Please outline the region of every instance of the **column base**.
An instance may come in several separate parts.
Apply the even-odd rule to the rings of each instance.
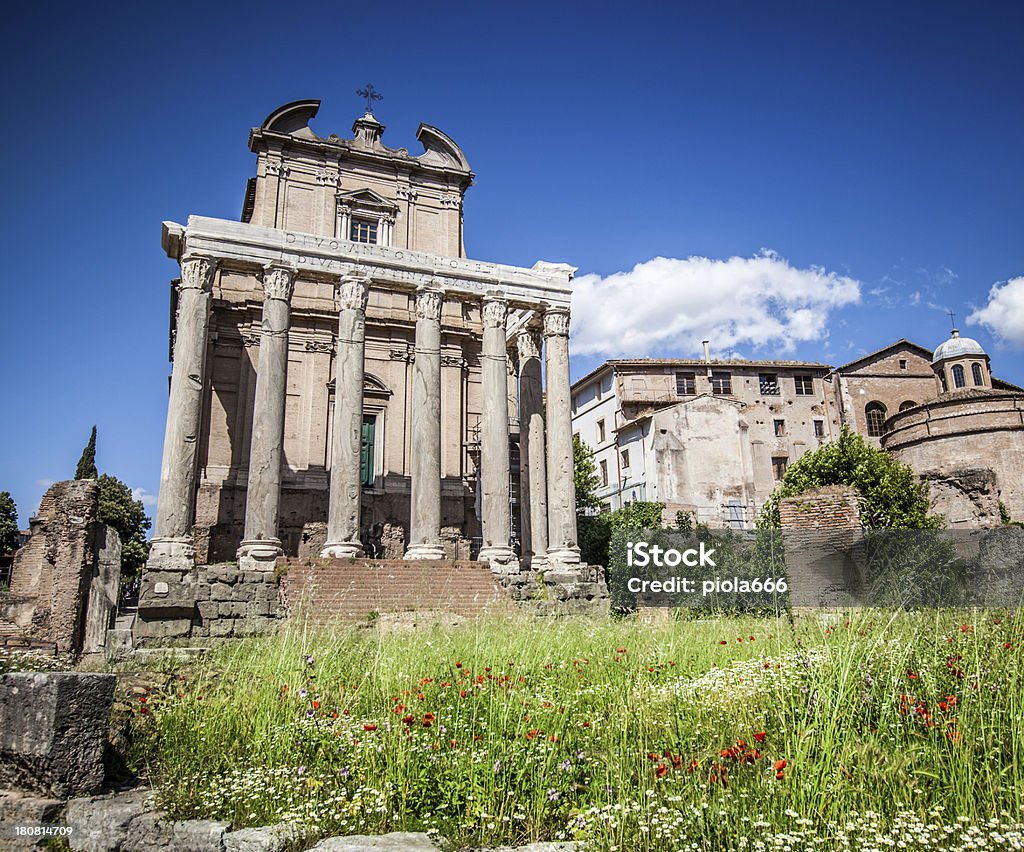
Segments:
[[[195,549],[191,537],[162,537],[153,539],[146,565],[146,570],[155,571],[175,571],[186,572],[192,569],[195,563]]]
[[[320,553],[320,558],[357,558],[365,555],[361,542],[345,541],[338,542],[327,542],[322,549]]]
[[[403,557],[406,560],[443,560],[447,558],[443,547],[439,544],[420,543],[412,545],[407,549]]]
[[[567,546],[560,547],[549,547],[544,557],[548,567],[554,568],[560,566],[575,567],[579,565],[581,560],[580,551],[579,547]]]
[[[284,554],[280,540],[276,539],[266,540],[243,540],[235,554],[241,570],[267,571],[272,570],[278,557]]]
[[[489,545],[481,548],[478,557],[478,561],[489,563],[492,572],[498,574],[515,574],[520,572],[520,564],[514,550],[506,545]]]

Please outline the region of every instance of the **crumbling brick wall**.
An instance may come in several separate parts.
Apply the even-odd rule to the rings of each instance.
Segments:
[[[859,550],[863,536],[860,520],[859,499],[856,490],[849,486],[835,485],[810,490],[798,495],[780,500],[779,507],[791,604],[795,607],[826,607],[850,605],[850,594],[857,586]]]
[[[53,642],[61,654],[82,651],[90,589],[97,567],[97,534],[105,529],[96,519],[98,504],[98,484],[95,479],[57,482],[45,494],[32,524],[32,536],[16,555],[12,569],[9,604],[5,608],[6,632],[36,640]]]

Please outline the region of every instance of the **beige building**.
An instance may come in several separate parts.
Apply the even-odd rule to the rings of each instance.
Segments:
[[[953,526],[986,526],[1000,523],[1000,501],[1014,519],[1024,519],[1024,390],[991,376],[988,358],[978,343],[956,332],[933,352],[904,338],[835,369],[823,364],[786,361],[648,359],[608,361],[572,386],[573,429],[594,452],[600,483],[597,494],[605,511],[639,500],[665,502],[665,521],[672,522],[680,510],[711,526],[750,527],[791,462],[832,438],[843,424],[893,453],[930,483],[934,507]]]
[[[698,521],[715,526],[751,526],[765,500],[778,484],[788,464],[832,438],[839,426],[839,413],[835,405],[830,368],[825,364],[794,361],[715,360],[709,357],[703,360],[667,359],[610,360],[573,385],[573,430],[593,449],[601,483],[597,493],[605,511],[639,500],[665,502],[666,521],[674,521],[678,511],[689,512]]]
[[[299,100],[274,111],[248,136],[256,173],[248,182],[240,223],[192,215],[186,225],[164,222],[163,249],[181,264],[181,278],[173,284],[173,369],[150,579],[159,583],[161,571],[188,571],[192,565],[236,560],[248,565],[302,552],[335,557],[369,552],[394,558],[480,558],[497,571],[517,571],[520,557],[570,565],[577,563],[568,400],[568,310],[573,266],[540,261],[528,269],[468,259],[465,254],[462,203],[474,176],[460,147],[437,128],[421,124],[416,135],[425,150],[417,155],[382,144],[383,126],[369,111],[353,124],[352,138],[320,137],[308,126],[320,102]],[[542,405],[541,358],[546,359],[547,409]]]
[[[918,404],[904,407],[886,420],[880,444],[930,483],[933,506],[945,516],[947,525],[954,527],[997,526],[1005,513],[1015,520],[1024,520],[1024,390],[991,376],[988,356],[977,341],[962,337],[955,328],[949,339],[938,346],[931,358],[932,394]]]

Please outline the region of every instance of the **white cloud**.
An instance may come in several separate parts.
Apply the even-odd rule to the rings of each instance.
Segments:
[[[157,503],[157,496],[149,493],[143,488],[131,488],[132,499],[139,500],[147,507],[155,506]]]
[[[1020,276],[1003,283],[993,285],[988,294],[988,303],[983,307],[976,310],[967,317],[967,323],[982,325],[1007,345],[1024,347],[1024,276]]]
[[[657,257],[637,265],[632,270],[603,277],[595,274],[584,275],[574,280],[572,308],[572,347],[574,354],[637,357],[659,354],[700,354],[702,339],[709,339],[716,355],[743,344],[759,347],[769,345],[779,352],[790,351],[798,341],[823,341],[827,336],[827,321],[831,310],[860,301],[860,282],[817,267],[798,269],[772,251],[764,250],[751,258],[732,257],[724,261],[695,256],[684,259]]]

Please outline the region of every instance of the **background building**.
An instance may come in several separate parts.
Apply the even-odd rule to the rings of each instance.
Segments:
[[[672,359],[609,360],[572,386],[573,431],[593,450],[601,483],[597,493],[605,512],[638,500],[665,502],[665,521],[673,522],[678,511],[690,512],[695,520],[716,526],[750,527],[791,462],[832,438],[843,424],[891,452],[930,482],[934,507],[952,526],[982,526],[1000,523],[999,502],[1016,520],[1024,517],[1024,391],[989,374],[989,359],[978,343],[955,332],[935,352],[904,339],[834,369],[820,362],[713,360],[707,352],[704,360]]]

